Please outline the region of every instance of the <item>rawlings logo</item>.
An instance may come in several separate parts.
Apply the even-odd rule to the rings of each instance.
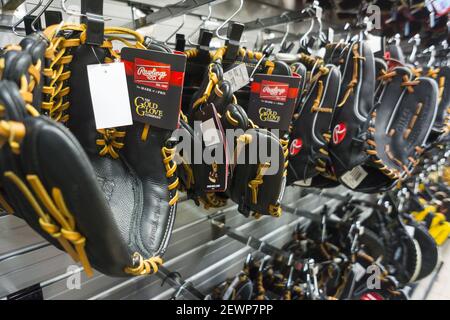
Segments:
[[[161,81],[167,78],[167,72],[165,71],[160,71],[154,67],[153,68],[149,70],[146,66],[136,66],[138,67],[137,72],[136,72],[138,76],[143,76],[149,80],[156,81]]]
[[[301,138],[297,138],[292,141],[290,148],[290,155],[293,156],[297,155],[300,151],[302,148],[303,143]]]
[[[362,296],[361,296],[360,300],[384,300],[384,298],[382,296],[375,292],[368,292],[370,293],[366,293]]]
[[[341,143],[344,139],[346,135],[347,129],[345,124],[343,123],[339,123],[341,124],[336,125],[333,131],[333,137],[332,135],[333,141],[333,143],[336,145]]]
[[[170,76],[170,65],[145,60],[137,58],[135,62],[135,70],[134,79],[136,83],[155,88],[160,89],[166,90],[169,88]]]
[[[286,102],[288,95],[289,85],[287,84],[276,82],[267,81],[263,81],[260,93],[260,98],[263,99],[270,100]]]

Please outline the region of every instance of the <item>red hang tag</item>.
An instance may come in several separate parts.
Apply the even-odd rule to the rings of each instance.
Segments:
[[[249,117],[260,127],[268,129],[278,129],[283,131],[287,131],[292,118],[299,91],[300,79],[298,75],[290,77],[284,76],[260,74],[256,74],[254,80],[251,84],[251,92],[248,113]]]
[[[172,130],[176,129],[179,121],[179,115],[181,103],[181,98],[184,80],[186,61],[186,56],[178,53],[174,54],[156,51],[131,48],[126,47],[121,50],[121,58],[125,65],[126,75],[133,120],[140,122],[147,123],[155,127]]]

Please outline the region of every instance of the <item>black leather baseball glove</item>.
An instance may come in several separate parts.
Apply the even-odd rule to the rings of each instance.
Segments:
[[[111,62],[119,56],[112,48],[112,42],[125,33],[136,38],[135,44],[126,43],[135,47],[145,49],[142,36],[132,31],[120,28],[105,28],[105,41],[100,47],[86,44],[86,28],[82,26],[66,26],[56,33],[56,27],[49,27],[42,36],[48,37],[45,54],[46,60],[42,65],[43,71],[42,108],[50,117],[41,115],[33,108],[25,104],[29,95],[21,92],[13,82],[2,80],[0,88],[1,104],[6,106],[1,135],[4,143],[0,153],[2,182],[16,212],[20,212],[29,225],[57,247],[63,249],[77,261],[81,262],[87,274],[92,275],[92,267],[103,273],[114,276],[124,276],[150,274],[157,271],[168,243],[175,218],[178,180],[175,175],[176,164],[172,161],[175,153],[175,142],[171,137],[171,131],[152,128],[139,122],[127,127],[96,130],[87,75],[86,65]],[[25,73],[25,77],[33,77],[32,73]],[[57,121],[68,124],[66,128]]]
[[[293,129],[291,133],[290,150],[288,173],[288,185],[300,180],[305,184],[313,185],[312,179],[322,173],[326,173],[327,169],[331,164],[328,147],[331,138],[330,129],[332,117],[339,94],[341,75],[339,69],[331,64],[326,66],[321,66],[319,72],[321,73],[309,91],[304,102],[299,103],[299,109],[293,124]],[[311,181],[306,182],[309,178]]]

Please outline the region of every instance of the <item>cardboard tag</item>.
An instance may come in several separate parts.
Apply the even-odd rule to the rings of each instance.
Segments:
[[[330,27],[328,30],[328,41],[329,43],[333,43],[334,41],[334,29]]]
[[[370,34],[368,34],[367,39],[367,41],[366,41],[373,52],[374,53],[378,52],[382,50],[382,44],[383,40],[382,37],[377,36]]]
[[[96,129],[100,129],[124,126],[133,124],[128,91],[126,83],[125,67],[123,63],[111,63],[107,64],[96,64],[87,66],[89,84],[95,120],[96,125]]]
[[[355,277],[356,281],[358,281],[362,279],[362,277],[366,274],[366,270],[360,263],[357,263],[353,264],[353,270],[355,273]]]
[[[220,134],[215,124],[214,118],[210,118],[210,119],[200,124],[203,137],[203,141],[204,141],[206,147],[213,146],[220,143]]]
[[[140,122],[147,123],[155,127],[172,130],[176,129],[179,121],[179,117],[186,62],[186,55],[175,53],[174,54],[149,50],[144,50],[126,47],[121,50],[121,59],[124,61],[133,120]]]
[[[220,119],[213,104],[209,104],[203,107],[203,112],[198,112],[195,121],[201,121],[199,129],[194,126],[194,133],[197,137],[198,141],[203,141],[204,148],[202,149],[203,155],[210,155],[213,160],[206,163],[203,158],[202,162],[193,166],[196,178],[196,182],[203,191],[208,192],[222,192],[226,190],[228,182],[229,162],[228,158],[229,156],[224,131],[221,125]]]
[[[254,80],[251,84],[251,92],[248,111],[249,118],[253,120],[255,124],[262,128],[271,129],[278,129],[283,131],[287,131],[292,118],[299,90],[300,81],[300,77],[295,77],[261,74],[256,74]]]
[[[361,166],[357,166],[343,175],[342,175],[341,179],[349,188],[354,189],[359,186],[361,182],[365,179],[368,174]]]
[[[223,74],[223,79],[230,82],[232,88],[232,92],[236,92],[237,91],[248,84],[250,80],[246,65],[244,64],[239,64],[235,67],[234,67]]]

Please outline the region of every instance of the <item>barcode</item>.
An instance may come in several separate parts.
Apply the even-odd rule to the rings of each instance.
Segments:
[[[357,166],[343,175],[341,179],[349,188],[353,189],[359,186],[364,179],[365,179],[368,174],[361,166]]]
[[[249,78],[247,70],[245,64],[241,64],[224,73],[224,79],[230,82],[230,83],[232,87],[232,91],[235,92],[243,87],[249,83]]]

